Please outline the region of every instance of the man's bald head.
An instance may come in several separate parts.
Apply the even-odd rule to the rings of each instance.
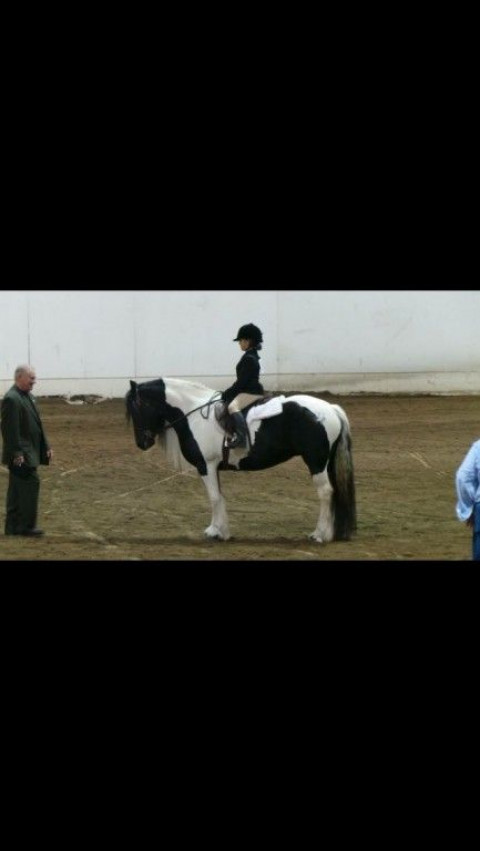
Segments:
[[[31,391],[36,381],[35,369],[31,365],[23,364],[16,367],[14,375],[15,385],[21,390],[25,392]]]

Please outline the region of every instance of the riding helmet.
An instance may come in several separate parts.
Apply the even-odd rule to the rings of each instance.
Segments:
[[[256,326],[252,323],[249,323],[240,327],[238,331],[237,336],[234,340],[235,341],[242,339],[247,339],[252,340],[255,345],[260,345],[263,341],[263,336],[261,330]]]

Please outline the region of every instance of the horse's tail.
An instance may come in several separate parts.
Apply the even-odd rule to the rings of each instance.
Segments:
[[[332,405],[341,420],[341,431],[329,460],[328,472],[333,489],[332,499],[334,514],[334,540],[350,540],[357,527],[355,487],[351,435],[349,420],[344,410],[337,404]]]

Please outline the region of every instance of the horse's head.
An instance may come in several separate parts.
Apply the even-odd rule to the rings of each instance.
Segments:
[[[162,379],[138,384],[134,381],[130,381],[130,389],[126,395],[126,414],[128,422],[132,419],[136,444],[141,450],[147,450],[152,447],[155,442],[155,437],[164,429],[165,415],[165,385]]]

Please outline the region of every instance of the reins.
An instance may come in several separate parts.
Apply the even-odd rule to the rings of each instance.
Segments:
[[[183,419],[188,417],[195,412],[199,410],[202,412],[201,414],[204,419],[208,419],[210,411],[210,406],[221,399],[221,391],[216,391],[212,397],[208,401],[186,413],[184,413],[174,421],[165,425],[163,430],[166,430],[176,424]],[[208,409],[206,413],[203,413],[203,411],[206,407]]]

